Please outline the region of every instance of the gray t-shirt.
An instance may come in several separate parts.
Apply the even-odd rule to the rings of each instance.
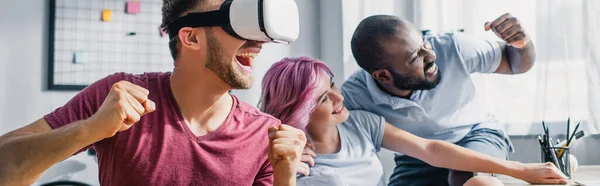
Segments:
[[[339,152],[332,154],[317,154],[315,161],[315,166],[311,168],[311,174],[307,176],[298,177],[297,182],[297,186],[320,185],[328,185],[335,186],[344,185],[352,186],[377,185],[384,186],[385,182],[383,174],[383,168],[379,159],[377,153],[381,148],[385,124],[385,119],[382,117],[367,111],[354,110],[350,111],[349,118],[344,122],[337,126],[340,137],[341,148]]]

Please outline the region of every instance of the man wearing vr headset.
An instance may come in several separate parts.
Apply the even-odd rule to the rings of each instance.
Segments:
[[[116,73],[89,85],[66,104],[29,125],[6,134],[0,137],[0,185],[31,185],[46,169],[70,156],[92,147],[97,151],[100,181],[102,185],[293,185],[298,164],[306,140],[303,132],[283,124],[278,120],[261,112],[228,93],[231,89],[248,89],[253,84],[252,67],[254,58],[260,51],[263,43],[273,41],[289,43],[297,37],[297,9],[293,0],[239,0],[235,2],[218,0],[165,0],[163,7],[163,25],[171,37],[169,44],[174,61],[174,70],[170,73],[152,73],[136,74]],[[296,18],[282,16],[268,20],[261,20],[258,26],[256,19],[272,16],[277,12],[271,7],[279,7],[288,14],[296,13]],[[273,27],[273,20],[287,22],[286,28]]]
[[[503,42],[490,41],[476,39],[457,33],[424,36],[410,22],[394,16],[384,15],[377,15],[366,18],[357,27],[351,41],[352,52],[359,66],[363,69],[353,74],[342,86],[342,92],[345,99],[344,104],[349,109],[358,109],[370,111],[384,117],[390,124],[424,138],[443,140],[498,158],[505,159],[512,148],[510,141],[495,118],[482,107],[475,98],[475,89],[470,73],[518,74],[527,72],[534,65],[535,51],[530,39],[517,20],[509,14],[504,14],[494,21],[485,24],[485,30],[492,30]],[[475,174],[470,172],[464,172],[433,167],[418,159],[404,155],[398,154],[395,159],[397,165],[390,179],[390,185],[461,185]]]

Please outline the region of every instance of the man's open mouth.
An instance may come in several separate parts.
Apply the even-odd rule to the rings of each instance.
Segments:
[[[429,74],[432,74],[436,72],[438,68],[436,64],[432,62],[431,63],[427,63],[424,68],[424,71]]]
[[[255,57],[259,54],[258,53],[248,52],[241,52],[236,55],[236,58],[239,63],[244,66],[249,67],[251,68],[253,63],[254,57]]]

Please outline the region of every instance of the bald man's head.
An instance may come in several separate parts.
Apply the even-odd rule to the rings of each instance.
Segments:
[[[409,22],[396,16],[386,15],[375,15],[367,18],[360,22],[353,35],[351,42],[351,48],[354,56],[359,66],[368,72],[381,84],[388,84],[402,90],[412,90],[429,89],[433,88],[438,84],[440,77],[437,72],[431,73],[432,69],[435,69],[434,63],[436,56],[429,43],[423,37],[422,33],[418,30]]]
[[[351,42],[351,50],[359,66],[369,72],[380,69],[386,68],[385,64],[382,64],[382,50],[381,52],[382,45],[381,40],[398,35],[400,32],[407,33],[411,30],[416,30],[411,23],[399,17],[388,15],[374,15],[362,20],[354,32]]]

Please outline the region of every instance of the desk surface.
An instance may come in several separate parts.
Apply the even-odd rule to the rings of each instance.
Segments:
[[[597,166],[582,166],[578,167],[577,171],[572,175],[572,179],[570,180],[568,185],[589,185],[596,186],[600,185],[600,166],[596,165]],[[531,185],[526,182],[512,177],[503,175],[499,175],[498,178],[507,186],[522,186]]]

